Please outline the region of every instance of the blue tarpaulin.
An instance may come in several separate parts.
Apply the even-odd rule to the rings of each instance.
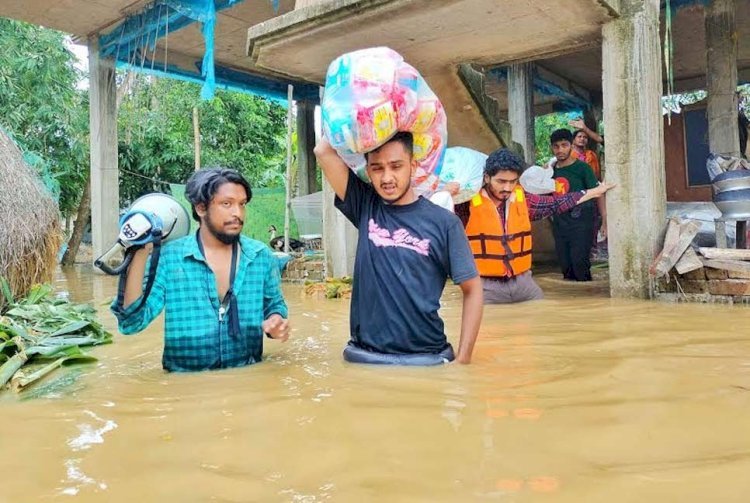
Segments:
[[[99,39],[100,54],[104,57],[114,57],[119,66],[127,65],[145,71],[147,61],[152,61],[147,56],[148,51],[154,51],[158,39],[168,34],[195,22],[201,22],[205,47],[203,61],[197,66],[203,83],[201,94],[202,99],[212,99],[217,85],[217,70],[214,57],[215,35],[217,12],[244,0],[157,0],[146,9],[129,17],[117,28]],[[250,75],[239,72],[229,75],[229,70],[221,70],[225,74],[239,79],[236,88],[262,94],[265,86],[283,85],[267,79],[256,79],[248,84],[247,79],[253,80]],[[171,66],[160,71],[174,77],[195,80],[195,76]],[[299,97],[307,99],[309,94],[312,99],[317,99],[317,88],[305,90],[306,95]],[[232,82],[227,82],[226,75],[219,87],[232,88]],[[278,99],[282,93],[275,88],[267,92]],[[261,0],[272,2],[274,9],[278,9],[280,0]],[[153,72],[153,61],[149,69]]]

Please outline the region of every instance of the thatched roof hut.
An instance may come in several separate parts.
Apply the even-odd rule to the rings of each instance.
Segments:
[[[57,255],[62,239],[59,211],[56,203],[35,172],[24,162],[22,153],[10,137],[0,127],[0,275],[8,280],[11,290],[16,297],[25,295],[33,284],[49,281],[55,268]],[[0,294],[0,308],[5,300]]]

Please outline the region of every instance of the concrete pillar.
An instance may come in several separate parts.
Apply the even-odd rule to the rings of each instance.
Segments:
[[[358,236],[357,229],[334,207],[334,191],[328,182],[323,177],[323,243],[325,252],[326,268],[326,277],[333,277],[352,276]]]
[[[93,257],[97,258],[114,243],[118,233],[119,205],[118,152],[117,140],[115,69],[111,60],[100,58],[96,38],[89,40],[89,85],[90,107],[90,159],[91,181],[91,208]]]
[[[666,220],[666,203],[663,128],[661,109],[662,82],[661,77],[661,54],[659,30],[659,0],[621,0],[621,17],[603,26],[603,101],[604,128],[606,132],[607,180],[618,184],[606,197],[608,220],[610,279],[610,290],[613,297],[648,298],[652,293],[648,269],[661,246]]]
[[[739,157],[738,103],[736,90],[738,84],[737,65],[738,44],[737,39],[738,35],[735,21],[736,5],[735,0],[711,0],[705,7],[706,52],[707,56],[707,112],[709,135],[709,145],[711,152]]]
[[[307,195],[318,191],[316,164],[316,160],[313,151],[315,144],[315,126],[314,122],[315,104],[307,101],[297,101],[297,140],[298,176],[299,196]]]
[[[508,115],[512,130],[512,140],[520,144],[523,148],[526,162],[530,164],[535,164],[535,141],[533,95],[533,80],[534,68],[533,63],[510,64],[508,75],[508,104],[509,108]]]

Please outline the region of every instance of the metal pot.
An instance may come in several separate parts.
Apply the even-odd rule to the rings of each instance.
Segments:
[[[716,176],[712,181],[712,183],[714,194],[718,194],[727,191],[733,191],[737,190],[750,189],[750,170],[741,169],[737,170],[724,172]]]
[[[714,194],[713,199],[715,204],[724,218],[735,220],[746,220],[750,219],[750,188],[740,188],[735,190],[727,190],[720,192]]]

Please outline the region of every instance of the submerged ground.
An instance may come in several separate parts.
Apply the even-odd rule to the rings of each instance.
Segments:
[[[436,368],[377,368],[345,364],[339,356],[348,336],[348,300],[304,299],[301,286],[284,286],[295,330],[288,344],[266,343],[266,362],[242,369],[186,375],[165,374],[161,369],[161,322],[137,337],[117,336],[115,344],[94,349],[99,363],[55,374],[56,378],[18,397],[6,391],[0,397],[3,488],[0,501],[55,499],[89,501],[571,501],[746,501],[750,490],[750,406],[750,312],[749,308],[610,300],[605,280],[586,285],[561,282],[553,272],[538,277],[548,299],[523,305],[487,307],[473,365]],[[58,275],[57,288],[70,291],[72,299],[103,304],[115,293],[115,282],[82,266]],[[448,287],[442,312],[452,339],[456,343],[460,312],[460,290]],[[114,320],[102,304],[101,318],[114,331]]]

